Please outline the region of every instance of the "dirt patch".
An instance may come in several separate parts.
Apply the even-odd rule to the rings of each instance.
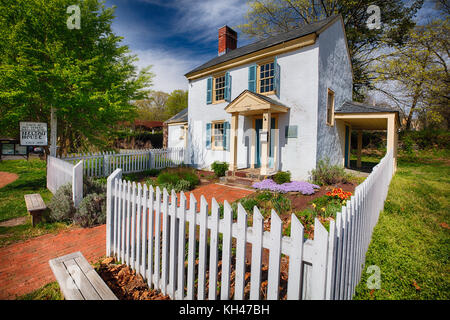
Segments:
[[[19,178],[19,177],[17,174],[8,172],[4,172],[0,171],[0,188],[1,188],[13,182]]]
[[[1,222],[0,223],[0,227],[11,227],[24,224],[28,222],[29,216],[22,216],[24,217],[20,217],[11,219]]]

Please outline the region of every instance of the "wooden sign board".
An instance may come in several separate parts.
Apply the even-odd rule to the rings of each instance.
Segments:
[[[47,133],[47,123],[35,122],[20,122],[20,145],[25,146],[45,146],[48,144]]]

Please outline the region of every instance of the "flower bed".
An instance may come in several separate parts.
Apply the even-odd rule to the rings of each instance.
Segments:
[[[265,180],[253,184],[252,187],[261,190],[269,190],[269,191],[285,193],[290,192],[300,192],[304,195],[310,195],[315,193],[315,189],[321,188],[317,185],[301,181],[294,181],[282,184],[278,184],[271,179],[265,179]]]

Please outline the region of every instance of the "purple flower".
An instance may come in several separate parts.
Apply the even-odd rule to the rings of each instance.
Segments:
[[[309,183],[301,181],[294,181],[287,183],[279,184],[275,183],[272,179],[265,179],[265,180],[253,184],[252,187],[258,189],[263,190],[267,190],[284,193],[289,192],[300,192],[305,195],[310,195],[315,193],[315,189],[321,188],[319,186]]]

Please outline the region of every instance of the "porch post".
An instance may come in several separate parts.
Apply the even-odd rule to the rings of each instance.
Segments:
[[[235,171],[237,170],[237,138],[238,118],[238,113],[233,113],[232,116],[231,120],[230,139],[230,170]]]
[[[272,112],[268,111],[263,114],[263,132],[267,132],[267,141],[262,141],[261,139],[261,174],[266,176],[269,172],[269,155],[270,141],[271,119],[271,113]]]
[[[397,135],[396,116],[397,115],[393,114],[388,116],[387,123],[387,151],[393,149],[393,160],[394,172],[396,171],[397,165],[397,142],[398,138]]]
[[[250,166],[253,170],[255,168],[256,158],[256,132],[255,128],[252,128],[251,131],[251,138],[250,157]]]
[[[361,159],[362,143],[362,130],[360,130],[358,131],[357,142],[357,168],[361,168],[362,167],[361,163]]]

